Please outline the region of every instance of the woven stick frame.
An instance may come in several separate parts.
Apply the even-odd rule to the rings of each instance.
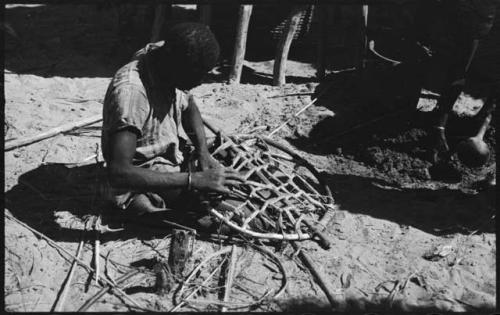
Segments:
[[[233,229],[245,235],[256,238],[293,241],[310,239],[314,235],[305,221],[324,226],[335,208],[330,190],[314,167],[289,148],[282,145],[268,138],[263,138],[247,135],[231,138],[224,136],[221,140],[221,144],[213,151],[212,156],[217,159],[226,167],[231,167],[236,170],[247,180],[245,184],[233,189],[229,198],[239,200],[240,204],[236,206],[226,202],[209,209],[212,215]],[[297,170],[300,166],[306,167],[319,183],[320,194],[311,182],[314,178],[300,174]],[[286,153],[289,157],[273,152],[270,147]],[[252,223],[260,220],[261,227]]]

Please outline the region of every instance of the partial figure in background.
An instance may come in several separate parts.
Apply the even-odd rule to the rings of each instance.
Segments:
[[[448,159],[450,155],[450,150],[446,137],[446,125],[454,104],[465,86],[469,70],[481,39],[487,36],[493,25],[499,0],[427,0],[419,3],[415,26],[417,42],[429,55],[426,71],[437,68],[443,77],[443,83],[439,99],[437,104],[438,120],[435,124],[431,133],[430,156],[433,163]],[[491,111],[498,97],[492,87],[489,97],[479,115],[485,122],[491,115]]]

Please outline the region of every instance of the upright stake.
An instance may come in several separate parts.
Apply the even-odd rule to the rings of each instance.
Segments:
[[[235,268],[236,266],[237,255],[237,251],[238,247],[237,246],[233,244],[232,247],[230,259],[228,263],[227,271],[226,275],[225,288],[223,302],[229,302],[229,298],[231,293],[231,288],[233,284]],[[221,310],[222,312],[226,312],[228,307],[224,306],[223,306]]]
[[[209,4],[204,4],[202,5],[198,5],[199,15],[200,22],[208,26],[210,26],[211,22],[212,6]]]
[[[252,11],[253,5],[240,5],[239,10],[238,23],[236,32],[236,36],[234,52],[232,63],[232,67],[229,79],[230,83],[238,83],[240,82],[245,53],[246,49],[246,45],[248,29],[250,18]]]
[[[361,33],[362,39],[362,45],[361,50],[362,48],[361,54],[360,69],[365,69],[366,67],[366,63],[368,51],[368,39],[367,35],[368,21],[368,5],[363,3],[362,8],[362,35]]]
[[[276,55],[274,63],[273,76],[273,85],[278,86],[285,84],[286,60],[287,62],[288,55],[292,40],[301,18],[304,8],[303,6],[294,6],[291,10],[277,48]]]
[[[326,31],[327,26],[328,6],[322,5],[316,6],[316,8],[319,15],[319,19],[318,23],[319,27],[318,31],[317,50],[318,48],[317,65],[317,78],[320,80],[324,79],[326,66],[326,58],[325,56],[327,44],[327,29]]]
[[[160,4],[155,7],[155,15],[152,30],[152,34],[150,42],[155,42],[159,40],[160,39],[161,29],[164,23],[165,19],[166,7],[167,5],[164,4]]]

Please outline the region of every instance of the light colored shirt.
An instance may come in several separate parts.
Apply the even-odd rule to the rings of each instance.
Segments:
[[[184,92],[174,88],[169,89],[155,84],[147,57],[148,52],[162,46],[162,42],[148,45],[137,53],[134,60],[127,64],[117,71],[109,86],[104,100],[103,111],[103,124],[101,141],[104,159],[108,162],[110,151],[110,138],[116,132],[127,129],[137,133],[136,151],[133,160],[134,165],[140,165],[149,162],[153,159],[158,160],[164,159],[167,164],[179,165],[183,160],[183,156],[179,149],[180,139],[188,140],[181,123],[182,113],[188,106],[189,95]]]
[[[134,165],[162,172],[180,172],[180,165],[183,161],[183,155],[180,149],[181,139],[188,140],[187,136],[182,126],[182,112],[187,108],[190,95],[180,90],[159,85],[154,81],[147,56],[148,52],[162,46],[163,42],[148,44],[148,45],[136,53],[132,61],[119,69],[110,83],[103,103],[103,121],[101,143],[104,159],[108,164],[110,156],[110,140],[113,134],[122,130],[130,130],[137,135],[136,149],[133,159]],[[126,209],[137,192],[112,187],[107,180],[101,184],[101,193],[104,199],[111,201],[120,208]]]

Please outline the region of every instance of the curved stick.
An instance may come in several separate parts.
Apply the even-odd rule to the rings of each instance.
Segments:
[[[84,312],[94,304],[103,296],[110,290],[114,289],[113,288],[108,286],[103,288],[76,311],[79,312]],[[138,270],[133,270],[116,280],[116,288],[130,278],[136,275],[141,272]]]
[[[394,66],[397,65],[401,64],[401,62],[384,56],[379,53],[375,50],[375,44],[374,40],[371,40],[369,43],[369,50],[376,56],[383,60],[393,64]]]
[[[301,236],[297,234],[284,234],[286,235],[275,233],[263,233],[246,230],[229,220],[221,214],[215,209],[212,208],[208,211],[229,226],[239,232],[256,238],[262,238],[278,240],[306,240],[311,238],[311,235],[309,233],[305,233]]]
[[[278,267],[281,271],[283,275],[282,284],[281,288],[278,291],[274,296],[273,298],[277,298],[278,297],[283,293],[286,288],[288,283],[286,270],[285,269],[283,265],[277,256],[266,248],[262,246],[258,246],[254,244],[250,243],[249,243],[253,248],[259,250],[273,259]]]
[[[200,270],[202,266],[215,257],[222,255],[229,252],[232,249],[228,248],[225,248],[210,255],[201,262],[200,262],[198,266],[194,268],[185,280],[179,290],[178,296],[182,297],[182,294],[184,290],[184,285],[189,282],[191,278],[193,278],[196,273]],[[179,305],[181,302],[177,304]]]
[[[303,235],[295,234],[290,235],[273,233],[261,233],[247,230],[246,225],[270,204],[265,201],[264,207],[261,211],[255,212],[243,222],[247,223],[241,227],[235,224],[229,219],[219,213],[214,209],[210,209],[210,212],[229,226],[239,232],[247,234],[254,237],[275,239],[282,240],[293,240],[304,239]],[[267,144],[276,148],[288,154],[300,164],[305,167],[316,177],[323,189],[327,197],[331,200],[333,199],[330,189],[325,180],[312,164],[303,158],[297,153],[284,145],[273,140],[269,137],[264,136],[260,138]],[[257,169],[252,169],[244,176],[248,178],[255,174],[268,185],[273,185],[263,174],[264,170],[269,176],[273,176],[267,170],[268,163],[257,157],[245,160],[245,156],[241,154],[241,151],[235,150],[237,153],[232,165],[235,166],[243,159],[237,169],[240,170],[252,161],[256,165]],[[323,216],[318,223],[324,226],[331,218],[336,207],[329,205],[318,204],[313,198],[307,194],[302,194],[308,201],[325,210]],[[312,232],[320,238],[323,247],[328,248],[330,245],[325,235],[320,232],[309,220],[306,224]],[[222,134],[219,130],[204,119],[204,124],[213,132],[217,134]],[[297,176],[310,190],[317,192],[309,184],[306,180],[299,176]],[[235,144],[231,139],[224,135],[221,135],[227,140],[226,147],[230,149],[229,143]],[[274,186],[268,188],[276,193]],[[291,185],[298,189],[298,188],[292,181]],[[308,233],[307,238],[312,238]],[[236,148],[242,148],[240,145]],[[247,151],[243,146],[244,151]]]

